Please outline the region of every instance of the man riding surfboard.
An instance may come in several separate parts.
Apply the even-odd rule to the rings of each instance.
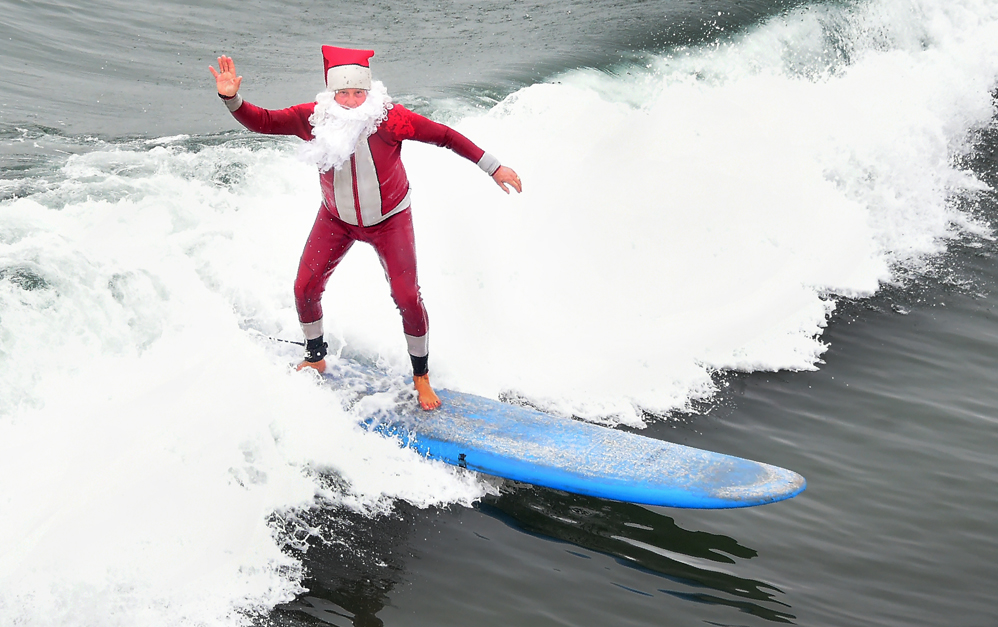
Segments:
[[[220,96],[235,119],[252,131],[270,134],[296,135],[307,142],[301,151],[304,158],[318,167],[323,200],[302,254],[294,287],[296,308],[306,341],[305,358],[297,367],[324,371],[327,345],[323,338],[321,297],[330,275],[356,240],[369,243],[376,249],[389,282],[392,296],[402,316],[404,334],[413,369],[413,381],[423,410],[439,408],[440,401],[430,385],[428,374],[428,319],[418,286],[409,183],[400,158],[402,141],[410,139],[445,147],[479,165],[508,195],[510,187],[521,193],[523,187],[517,174],[453,129],[430,120],[392,102],[382,82],[372,80],[369,61],[374,51],[322,46],[327,89],[317,95],[316,101],[278,110],[263,109],[243,100],[238,92],[243,77],[237,75],[231,57],[218,57],[218,70],[210,66]]]

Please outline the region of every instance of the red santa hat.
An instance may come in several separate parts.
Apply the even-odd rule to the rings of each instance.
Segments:
[[[328,90],[333,91],[344,89],[358,89],[371,90],[371,73],[368,60],[375,54],[373,50],[359,50],[326,46],[322,46],[326,84]]]

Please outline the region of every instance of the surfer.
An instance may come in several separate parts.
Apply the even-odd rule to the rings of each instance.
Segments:
[[[511,187],[520,193],[523,187],[517,174],[456,131],[393,103],[381,81],[372,80],[369,61],[374,51],[322,46],[326,87],[314,101],[279,110],[266,110],[244,101],[238,92],[243,77],[237,75],[231,57],[218,57],[218,70],[211,66],[218,94],[237,121],[252,131],[270,134],[296,135],[305,141],[300,156],[318,167],[323,201],[302,253],[294,286],[296,308],[306,341],[304,360],[296,367],[324,371],[327,344],[324,340],[321,297],[330,275],[356,240],[374,246],[387,276],[393,299],[402,316],[404,334],[413,370],[413,381],[421,407],[427,411],[439,407],[440,401],[430,385],[428,374],[428,317],[418,288],[409,184],[400,156],[402,140],[410,139],[445,147],[479,165],[507,195]]]

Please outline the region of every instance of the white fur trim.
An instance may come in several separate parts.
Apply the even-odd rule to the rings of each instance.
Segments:
[[[329,68],[327,75],[327,90],[333,91],[344,89],[359,89],[370,90],[372,81],[370,68],[357,65],[342,65]]]

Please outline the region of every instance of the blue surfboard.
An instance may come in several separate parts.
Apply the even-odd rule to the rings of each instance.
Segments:
[[[806,488],[805,478],[795,472],[775,466],[641,436],[459,392],[438,390],[443,406],[427,413],[412,407],[395,415],[370,420],[368,427],[395,438],[427,457],[493,476],[579,494],[633,503],[684,508],[735,508],[753,506],[791,498]]]

